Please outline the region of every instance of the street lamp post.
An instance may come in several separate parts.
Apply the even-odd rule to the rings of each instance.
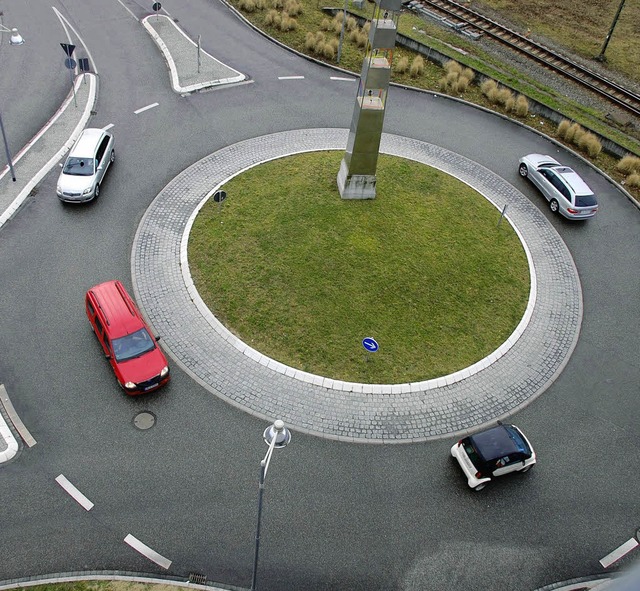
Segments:
[[[260,539],[261,521],[265,480],[271,457],[275,448],[283,448],[291,441],[291,432],[285,426],[282,420],[277,420],[263,432],[263,439],[270,446],[264,458],[260,464],[260,473],[258,503],[258,510],[255,543],[254,561],[252,578],[251,591],[256,591],[258,562]]]
[[[1,114],[0,116],[0,131],[2,135],[4,146],[9,168],[11,173],[12,181],[15,182],[16,180],[15,172],[3,124]],[[10,42],[11,45],[20,45],[24,43],[24,40],[15,27],[10,29],[0,24],[0,33],[6,32],[11,33]]]

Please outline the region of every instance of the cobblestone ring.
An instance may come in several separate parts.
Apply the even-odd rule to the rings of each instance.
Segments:
[[[542,214],[528,199],[503,179],[482,166],[455,153],[421,141],[383,134],[380,150],[384,153],[414,160],[446,172],[474,188],[501,210],[507,205],[507,217],[521,239],[529,259],[532,287],[527,310],[516,331],[497,351],[471,367],[442,378],[410,384],[378,385],[349,383],[312,375],[283,365],[255,351],[227,331],[204,305],[193,285],[187,263],[186,246],[191,225],[200,207],[228,178],[262,162],[301,152],[345,149],[348,129],[314,129],[289,131],[251,139],[227,147],[209,155],[182,172],[163,189],[144,214],[134,240],[131,263],[134,288],[138,302],[171,357],[205,388],[237,407],[271,422],[276,416],[293,429],[327,438],[370,443],[417,442],[464,432],[514,412],[542,393],[562,371],[576,345],[582,318],[582,292],[575,264],[564,242]]]

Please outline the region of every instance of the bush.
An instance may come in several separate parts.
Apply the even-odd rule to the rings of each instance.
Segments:
[[[279,27],[281,31],[286,32],[296,30],[298,26],[298,24],[296,20],[288,15],[289,14],[284,13],[281,20]]]
[[[279,22],[281,18],[277,10],[273,9],[270,9],[265,16],[265,24],[269,26],[278,26]]]
[[[508,113],[509,112],[513,111],[515,107],[516,101],[515,97],[512,95],[507,98],[505,103],[504,104],[505,109]]]
[[[266,8],[266,0],[256,0],[256,7],[257,9],[262,11],[263,10]]]
[[[586,130],[579,125],[575,124],[577,126],[574,133],[573,138],[573,143],[577,145],[579,145],[579,141],[580,142],[582,137],[587,133]]]
[[[394,69],[396,72],[401,74],[406,73],[409,67],[409,61],[408,57],[404,56],[397,60],[394,66]]]
[[[327,18],[324,18],[321,23],[320,28],[325,31],[329,31],[333,30],[334,24],[333,26],[334,21]]]
[[[529,104],[527,98],[523,95],[518,95],[515,106],[515,111],[518,116],[524,117],[528,114],[529,110]]]
[[[640,174],[640,158],[630,154],[627,154],[620,160],[616,166],[617,170],[621,172],[626,175],[634,173],[636,174]]]
[[[324,33],[320,31],[316,32],[315,37],[316,45],[323,44],[325,43],[326,37]]]
[[[334,52],[337,52],[339,45],[339,40],[336,38],[332,38],[328,40],[328,44],[334,49]]]
[[[564,138],[567,142],[571,143],[575,141],[575,137],[578,130],[582,130],[582,133],[584,133],[580,125],[574,122],[567,129]]]
[[[468,80],[469,84],[470,83],[474,80],[475,76],[475,72],[470,68],[466,68],[461,72],[460,76]]]
[[[489,97],[490,93],[492,95],[497,93],[498,87],[497,82],[492,79],[487,79],[482,82],[481,86],[481,90],[483,94],[488,97],[491,103],[496,102]]]
[[[240,0],[239,5],[240,9],[246,12],[251,13],[255,11],[256,9],[256,4],[255,0]]]
[[[278,10],[282,9],[283,5],[283,0],[271,0],[270,4],[273,9]]]
[[[560,123],[557,128],[557,134],[560,138],[565,139],[566,137],[567,131],[572,123],[569,120],[565,119],[560,122]]]
[[[587,132],[579,138],[577,143],[578,147],[585,152],[592,158],[594,158],[598,156],[602,149],[602,145],[596,136],[593,133]]]
[[[470,83],[469,79],[461,75],[455,82],[454,88],[457,93],[462,94],[466,91]]]
[[[359,48],[363,48],[367,45],[368,39],[368,35],[361,31],[358,32],[356,28],[356,44]]]
[[[331,60],[335,59],[335,57],[336,51],[331,43],[332,42],[328,42],[324,44],[322,51],[322,55],[327,59]]]
[[[285,0],[284,6],[284,10],[289,16],[294,17],[298,15],[302,14],[303,10],[302,5],[296,0]]]
[[[501,88],[498,92],[497,99],[498,103],[504,106],[514,98],[513,93],[510,89],[506,88]]]
[[[499,96],[500,92],[496,85],[495,87],[489,87],[489,88],[485,94],[488,100],[491,104],[496,104],[499,100]]]
[[[360,33],[357,29],[352,31],[348,32],[348,39],[352,42],[357,45],[358,43],[358,38],[360,37]]]
[[[371,23],[370,22],[366,22],[363,26],[362,29],[363,33],[368,37],[370,30]]]
[[[423,74],[424,70],[424,59],[419,55],[414,57],[410,67],[410,75],[415,78]]]
[[[338,21],[334,20],[333,22],[332,20],[332,29],[334,33],[339,34],[341,33],[342,29],[342,21]]]
[[[637,188],[640,187],[640,174],[633,172],[635,173],[633,173],[627,177],[626,182],[627,185],[633,187]]]
[[[462,67],[459,63],[454,60],[449,60],[444,64],[443,68],[448,74],[452,73],[456,73],[456,78],[462,71]]]
[[[313,53],[315,53],[316,44],[316,40],[315,35],[311,32],[307,32],[305,38],[305,48]]]
[[[346,29],[349,31],[357,29],[358,26],[355,18],[351,16],[348,16],[346,22]]]

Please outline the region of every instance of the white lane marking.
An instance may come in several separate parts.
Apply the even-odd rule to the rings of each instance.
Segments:
[[[18,433],[25,443],[25,444],[32,448],[37,443],[18,415],[9,397],[4,385],[0,383],[0,402],[4,407],[9,419],[13,424]],[[14,438],[7,426],[7,430],[4,433],[6,441],[10,441]],[[4,424],[4,420],[0,420],[0,430]]]
[[[113,126],[114,128],[114,124],[108,124],[108,125],[102,128],[105,132],[106,131],[112,128]]]
[[[304,79],[304,76],[279,76],[278,79],[281,80],[293,80]]]
[[[88,511],[92,509],[94,505],[91,501],[74,486],[64,475],[60,474],[55,480],[68,494],[86,510]]]
[[[619,560],[628,553],[640,545],[638,541],[634,538],[632,538],[617,548],[599,561],[604,568],[608,568],[610,565]]]
[[[139,20],[135,15],[121,0],[117,0],[119,4],[129,12],[129,13],[135,20],[139,22]]]
[[[355,81],[355,78],[339,77],[337,77],[331,76],[330,79],[336,81],[348,81],[350,82]]]
[[[172,562],[172,561],[165,558],[130,534],[128,534],[124,540],[124,542],[143,555],[160,566],[168,570]]]
[[[160,104],[156,102],[141,108],[135,111],[134,110],[134,114],[138,114],[145,111],[155,107],[159,105]]]

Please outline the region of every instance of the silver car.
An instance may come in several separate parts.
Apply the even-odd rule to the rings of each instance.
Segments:
[[[60,201],[77,203],[89,201],[100,196],[100,186],[106,172],[115,158],[114,139],[111,133],[102,129],[88,128],[83,131],[71,150],[63,166],[58,180],[56,192]]]
[[[558,212],[565,217],[571,219],[585,219],[593,217],[598,209],[597,200],[593,192],[580,176],[573,169],[562,165],[551,156],[538,154],[529,154],[519,159],[519,174],[524,178],[528,177],[547,199],[553,213]]]

